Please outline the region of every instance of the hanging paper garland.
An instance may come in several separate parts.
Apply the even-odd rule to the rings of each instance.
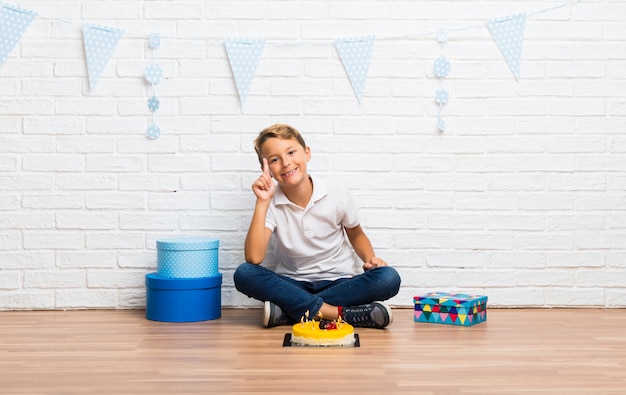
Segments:
[[[335,40],[335,47],[340,57],[358,100],[360,102],[362,98],[369,67],[370,60],[375,39],[375,36],[360,37],[344,38]]]
[[[160,38],[158,34],[152,33],[149,40],[149,46],[152,50],[152,63],[146,67],[144,75],[146,80],[152,85],[152,95],[148,98],[147,103],[148,108],[152,113],[152,118],[151,125],[147,128],[146,135],[149,139],[153,140],[159,137],[161,132],[160,128],[155,124],[156,114],[160,106],[160,102],[156,95],[155,85],[159,83],[162,77],[163,73],[162,67],[155,63],[155,54],[156,50],[160,45]]]
[[[105,26],[90,24],[83,24],[83,36],[89,79],[90,90],[92,92],[101,74],[104,70],[119,40],[123,34],[124,30]]]
[[[443,109],[443,105],[448,101],[449,95],[448,91],[443,86],[443,81],[445,77],[447,77],[450,71],[451,65],[448,59],[444,55],[444,47],[447,40],[447,32],[440,30],[436,38],[441,45],[441,56],[435,60],[433,67],[434,73],[439,79],[439,87],[435,94],[435,100],[439,107],[437,122],[438,129],[442,132],[446,130],[445,123],[441,115]]]
[[[490,19],[486,24],[515,78],[519,80],[520,74],[525,21],[526,21],[526,13],[519,14],[506,17]]]
[[[253,78],[266,41],[263,39],[245,39],[236,38],[234,39],[226,39],[224,42],[240,99],[242,107],[247,97],[248,90]]]
[[[0,9],[0,67],[2,65],[36,15],[36,12],[14,6],[2,5]]]

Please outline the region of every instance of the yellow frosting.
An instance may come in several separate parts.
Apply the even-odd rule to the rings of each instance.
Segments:
[[[307,345],[319,345],[323,346],[342,345],[350,345],[354,343],[354,327],[351,325],[344,322],[337,324],[337,329],[319,329],[319,321],[309,321],[295,324],[292,328],[292,342]]]

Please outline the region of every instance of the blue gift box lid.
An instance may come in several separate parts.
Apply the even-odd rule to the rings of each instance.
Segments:
[[[458,293],[434,292],[424,295],[414,297],[414,303],[417,304],[440,305],[445,306],[462,306],[467,304],[482,303],[486,303],[487,299],[487,296],[481,295],[474,295]]]
[[[219,240],[211,238],[189,237],[172,237],[174,238],[169,238],[157,240],[156,244],[158,249],[165,250],[200,250],[217,249],[219,246]]]
[[[215,288],[222,284],[222,274],[216,275],[218,276],[193,278],[168,278],[159,276],[157,273],[151,273],[145,275],[145,283],[148,288],[157,289],[186,290]]]

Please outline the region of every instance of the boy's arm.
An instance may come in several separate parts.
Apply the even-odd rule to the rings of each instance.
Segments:
[[[265,257],[268,243],[272,233],[272,231],[265,227],[265,220],[269,204],[269,201],[257,200],[252,218],[245,241],[244,251],[246,262],[257,264],[261,264]]]
[[[373,268],[381,266],[387,266],[387,263],[383,259],[376,257],[373,248],[369,239],[359,224],[355,228],[345,228],[346,233],[354,250],[364,263],[362,268],[366,271]]]
[[[275,192],[275,186],[272,180],[267,159],[263,157],[262,166],[262,174],[252,185],[252,190],[257,198],[253,215],[246,238],[244,248],[245,260],[250,263],[257,264],[261,264],[265,257],[268,243],[273,231],[265,227],[265,221],[271,200]]]

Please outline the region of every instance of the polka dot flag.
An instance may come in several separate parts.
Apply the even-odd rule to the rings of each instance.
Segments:
[[[224,43],[226,48],[241,103],[245,102],[250,84],[254,76],[261,55],[265,44],[265,40],[259,39],[226,39]]]
[[[3,5],[0,9],[0,67],[7,58],[9,54],[18,42],[22,35],[36,15],[35,12],[13,6]]]
[[[87,24],[83,24],[83,35],[88,73],[89,77],[90,91],[93,90],[97,82],[116,46],[124,31],[120,29],[97,25]]]
[[[506,17],[492,19],[488,20],[486,24],[491,33],[503,56],[517,80],[519,80],[520,74],[524,28],[527,14],[523,13]]]
[[[364,90],[371,56],[375,39],[375,36],[365,36],[363,37],[345,38],[335,40],[335,46],[344,66],[358,100],[360,103]]]

